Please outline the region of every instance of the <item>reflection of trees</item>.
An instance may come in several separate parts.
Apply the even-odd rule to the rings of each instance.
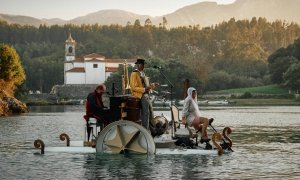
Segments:
[[[234,133],[231,135],[231,139],[234,139],[234,143],[237,144],[246,144],[251,145],[255,144],[268,143],[299,143],[300,141],[300,133],[298,129],[296,128],[285,127],[265,126],[255,126],[257,127],[249,126],[244,126],[241,128],[239,128],[239,131]],[[272,147],[269,148],[273,149]]]

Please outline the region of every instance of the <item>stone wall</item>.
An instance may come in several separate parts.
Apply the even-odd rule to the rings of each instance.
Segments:
[[[57,104],[58,102],[58,97],[54,94],[49,94],[44,93],[40,94],[28,94],[26,99],[25,102],[25,103],[29,105],[36,104],[40,105],[47,104]]]
[[[29,105],[33,105],[54,104],[83,104],[86,98],[89,93],[94,91],[97,85],[93,85],[55,85],[52,89],[50,93],[50,94],[43,93],[41,94],[28,94],[27,98],[25,102]]]
[[[73,99],[86,99],[86,98],[89,93],[94,91],[97,85],[98,84],[93,84],[95,85],[55,85],[52,89],[50,93],[51,94],[55,95],[59,98],[57,99],[66,99],[64,100]]]

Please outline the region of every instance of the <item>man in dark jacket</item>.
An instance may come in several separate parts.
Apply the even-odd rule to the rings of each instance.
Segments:
[[[105,113],[107,109],[108,108],[104,106],[102,96],[106,91],[106,86],[103,84],[101,84],[97,86],[94,92],[90,93],[87,97],[86,108],[86,113],[87,115],[96,117],[97,120],[97,117],[102,118],[100,119],[104,118],[104,113]]]
[[[91,128],[92,128],[89,123],[89,118],[96,118],[97,122],[97,126],[101,126],[101,130],[104,127],[109,124],[109,109],[106,109],[108,108],[104,106],[103,101],[103,95],[106,91],[106,86],[103,84],[101,84],[97,86],[94,92],[90,93],[87,97],[86,106],[86,114],[84,117],[84,118],[87,122],[87,127],[88,137],[88,141],[91,132]]]

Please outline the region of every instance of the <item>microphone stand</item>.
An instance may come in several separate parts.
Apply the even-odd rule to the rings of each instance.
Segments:
[[[171,100],[170,104],[170,108],[172,108],[173,102],[173,87],[174,87],[172,83],[170,81],[162,71],[162,69],[160,68],[156,68],[158,69],[160,73],[163,77],[168,83],[170,87],[171,94],[170,95],[170,102]],[[175,123],[173,115],[170,117],[172,117],[171,122],[173,127],[172,128],[172,137],[174,140],[175,136],[174,127],[175,127]]]

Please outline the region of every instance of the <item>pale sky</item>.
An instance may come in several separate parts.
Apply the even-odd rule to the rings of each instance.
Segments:
[[[119,9],[142,15],[159,16],[171,13],[182,7],[200,2],[211,1],[217,2],[219,4],[229,4],[234,2],[236,0],[0,0],[0,14],[22,15],[34,17],[41,19],[42,18],[58,18],[66,20],[69,20],[79,16],[83,16],[91,13],[106,9]]]

